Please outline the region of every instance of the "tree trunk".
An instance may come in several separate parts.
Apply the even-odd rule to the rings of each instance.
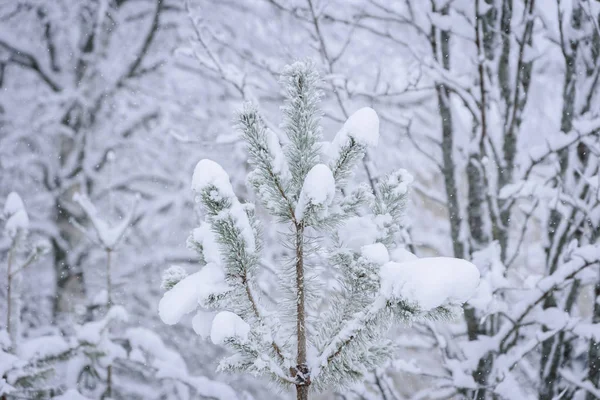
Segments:
[[[107,249],[106,252],[107,259],[106,270],[106,286],[107,293],[106,314],[108,314],[112,305],[112,293],[111,270],[111,257],[112,249]],[[107,365],[107,376],[106,381],[107,387],[105,393],[107,398],[112,398],[112,364]],[[109,329],[108,333],[110,333],[110,327]]]
[[[540,400],[549,400],[555,398],[558,394],[561,381],[559,371],[563,362],[562,358],[564,345],[565,333],[561,333],[546,340],[542,344],[542,351],[539,374],[540,378],[540,385],[538,396]],[[568,42],[561,42],[564,58],[565,72],[562,96],[563,100],[561,122],[561,132],[567,134],[571,132],[575,115],[575,103],[577,88],[577,67],[576,62],[579,40],[568,40]],[[550,217],[547,228],[549,235],[549,244],[547,250],[547,262],[548,274],[553,273],[558,267],[561,254],[569,239],[566,233],[560,230],[561,225],[566,223],[563,214],[556,210],[551,210]],[[582,10],[579,6],[573,5],[573,13],[569,25],[575,31],[580,31]],[[569,151],[566,149],[558,153],[560,160],[561,176],[564,180],[569,168]],[[553,295],[548,297],[543,305],[544,309],[557,306],[557,302]],[[575,211],[571,211],[571,216],[574,216]],[[561,40],[569,39],[561,36]],[[544,326],[544,330],[548,329]]]
[[[298,399],[308,399],[308,390],[310,383],[310,372],[307,366],[307,348],[305,302],[305,285],[303,248],[304,240],[304,224],[301,222],[296,225],[296,277],[297,299],[297,364],[294,370]]]
[[[450,225],[454,257],[464,257],[464,247],[460,240],[460,227],[461,221],[457,186],[455,174],[455,166],[453,153],[454,149],[453,138],[454,140],[452,109],[451,111],[449,100],[450,92],[442,82],[436,82],[436,92],[441,123],[442,133],[443,172],[447,202],[448,202],[448,217]],[[450,35],[448,31],[440,30],[440,44],[436,40],[436,28],[432,28],[431,38],[432,42],[432,50],[435,57],[446,69],[450,69],[450,56],[449,47]],[[447,8],[443,8],[442,14],[447,13]]]
[[[12,272],[13,248],[11,247],[8,252],[7,273],[7,312],[6,329],[8,333],[10,331],[11,319],[11,296],[12,280],[11,278]]]
[[[589,361],[588,370],[588,379],[597,389],[600,383],[600,342],[593,339],[591,339],[588,356]],[[598,301],[600,298],[600,278],[594,288],[594,299],[597,299],[594,303],[594,310],[592,322],[595,324],[600,323],[600,305]],[[585,400],[593,400],[594,396],[589,392]]]
[[[56,239],[51,240],[54,257],[54,264],[56,284],[56,291],[53,304],[53,317],[56,322],[62,313],[70,312],[73,307],[74,301],[78,298],[85,298],[85,288],[83,278],[83,274],[82,269],[70,264],[67,251]],[[70,216],[64,208],[60,205],[61,200],[57,198],[55,208],[55,218],[57,230],[63,242],[71,244],[72,239],[69,236],[69,230],[73,228],[69,221]]]
[[[308,400],[308,397],[309,387],[305,385],[296,385],[297,396],[297,400]]]
[[[111,268],[111,258],[112,250],[108,249],[106,250],[107,260],[106,281],[107,299],[107,303],[106,305],[108,311],[112,305],[112,289]]]

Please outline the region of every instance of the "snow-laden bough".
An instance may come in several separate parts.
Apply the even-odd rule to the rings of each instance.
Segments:
[[[428,311],[443,305],[461,305],[471,298],[475,292],[479,283],[480,275],[478,268],[473,264],[465,260],[447,257],[434,257],[430,258],[422,258],[400,263],[396,262],[388,262],[380,269],[381,293],[389,300],[400,300],[417,305],[421,311]]]

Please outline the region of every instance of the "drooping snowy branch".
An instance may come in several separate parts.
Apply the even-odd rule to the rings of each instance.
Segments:
[[[133,220],[135,216],[139,196],[137,196],[132,206],[130,207],[128,212],[119,223],[112,226],[104,219],[100,216],[98,211],[95,206],[87,196],[76,192],[72,200],[79,204],[84,211],[87,217],[91,223],[95,233],[97,242],[105,249],[112,250],[119,244]]]

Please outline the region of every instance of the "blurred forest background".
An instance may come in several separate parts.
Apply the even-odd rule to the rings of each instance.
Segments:
[[[252,198],[244,180],[249,165],[231,119],[246,100],[258,102],[270,128],[278,132],[281,95],[277,80],[284,64],[311,57],[318,65],[323,79],[324,138],[331,139],[348,116],[362,106],[374,107],[381,119],[380,147],[366,155],[359,175],[373,184],[385,173],[402,166],[415,176],[406,225],[406,247],[419,256],[442,255],[471,259],[480,269],[483,279],[478,296],[465,306],[465,317],[452,323],[424,323],[397,329],[392,336],[399,347],[394,361],[344,393],[324,393],[323,398],[358,399],[600,399],[600,276],[598,271],[600,222],[600,2],[591,0],[188,0],[0,0],[0,205],[5,205],[9,192],[19,192],[29,216],[29,234],[17,247],[9,229],[0,239],[0,313],[3,327],[10,303],[17,304],[18,335],[0,331],[0,394],[6,398],[103,398],[130,399],[241,398],[284,398],[288,395],[251,376],[217,374],[214,367],[224,350],[198,338],[189,324],[163,326],[157,315],[162,270],[175,263],[193,271],[197,260],[184,242],[199,220],[189,184],[195,162],[207,156],[225,167],[240,198]],[[5,279],[11,256],[22,264],[34,258],[20,273],[18,295],[8,293]],[[99,222],[112,226],[119,240],[96,240],[94,229]],[[279,255],[267,245],[265,251],[275,263]],[[269,294],[269,273],[265,274],[262,290]]]

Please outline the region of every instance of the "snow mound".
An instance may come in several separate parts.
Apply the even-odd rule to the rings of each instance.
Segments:
[[[192,179],[192,190],[198,194],[207,189],[214,188],[209,194],[210,198],[214,201],[226,200],[230,203],[221,211],[219,218],[232,218],[236,227],[240,231],[241,235],[247,246],[246,251],[251,254],[256,251],[256,244],[253,230],[244,206],[239,201],[235,195],[227,173],[218,163],[208,159],[204,159],[199,161],[195,168]],[[215,255],[213,251],[210,255]]]
[[[86,323],[76,328],[76,335],[78,340],[83,343],[87,343],[97,345],[101,343],[106,335],[108,326],[116,322],[128,322],[128,314],[124,307],[120,306],[112,306],[103,319]]]
[[[159,307],[158,311],[161,319],[166,325],[175,325],[185,315],[195,310],[198,305],[198,298],[197,289],[201,280],[201,270],[186,277],[179,282],[170,290],[165,293],[159,303]]]
[[[295,211],[295,218],[300,221],[303,217],[307,207],[310,205],[323,207],[323,213],[326,217],[328,206],[332,203],[335,196],[335,181],[331,170],[324,164],[317,164],[308,172],[303,185]]]
[[[379,135],[379,119],[375,110],[369,107],[365,107],[358,110],[351,115],[345,123],[342,129],[350,137],[360,144],[369,147],[374,147],[378,145]]]
[[[214,263],[210,263],[204,266],[200,272],[200,281],[197,287],[198,303],[203,306],[206,306],[211,296],[217,296],[225,293],[231,290],[231,288],[227,283],[225,279],[226,278],[224,270],[220,265]]]
[[[273,170],[276,174],[280,174],[285,177],[289,177],[289,169],[286,158],[280,143],[279,139],[276,134],[270,129],[266,129],[266,139],[269,153],[272,159]]]
[[[366,245],[361,248],[361,255],[368,260],[376,264],[382,265],[390,261],[390,256],[386,247],[381,243],[375,243],[370,245]]]
[[[225,170],[217,163],[209,159],[203,159],[198,162],[194,170],[191,189],[198,193],[207,188],[212,186],[216,187],[219,193],[218,194],[227,198],[234,198],[235,196],[229,177]]]
[[[19,356],[23,359],[41,359],[56,356],[69,350],[70,347],[63,337],[56,335],[44,336],[28,340],[19,347]]]
[[[391,261],[395,262],[400,263],[417,260],[419,258],[418,257],[406,249],[402,247],[398,247],[391,251],[390,255]]]
[[[5,231],[8,237],[14,239],[18,233],[27,231],[29,227],[29,218],[22,200],[20,196],[15,192],[11,192],[7,197],[3,212],[5,219],[6,217]]]
[[[235,338],[243,343],[247,341],[250,330],[250,326],[237,315],[228,311],[222,311],[216,315],[212,323],[210,337],[213,344],[220,345],[224,344],[227,339]]]
[[[183,316],[195,310],[199,305],[205,305],[210,296],[218,295],[227,292],[230,288],[225,281],[225,275],[221,267],[211,262],[205,266],[199,271],[186,277],[179,282],[170,290],[165,293],[159,304],[159,315],[162,321],[168,325],[173,325],[179,322]]]
[[[358,110],[350,116],[336,135],[330,144],[324,142],[323,149],[325,155],[332,159],[337,159],[342,148],[349,145],[350,138],[360,145],[367,147],[376,147],[379,140],[379,119],[376,112],[371,107],[365,107]]]
[[[4,212],[5,216],[10,216],[15,214],[21,210],[25,210],[24,204],[20,196],[15,192],[11,192],[7,197],[6,202],[4,208]]]
[[[431,258],[423,258],[402,263],[388,262],[380,269],[381,293],[389,300],[402,300],[412,304],[417,304],[424,312],[446,304],[457,305],[466,302],[475,292],[479,283],[480,275],[479,271],[475,265],[465,260],[445,257],[435,257]]]
[[[185,370],[186,366],[184,361],[180,354],[168,348],[160,337],[154,332],[148,329],[140,327],[126,329],[125,336],[128,339],[132,349],[140,350],[145,361],[144,354],[150,357],[146,357],[152,361],[152,365],[158,369],[167,368],[181,370]]]
[[[4,376],[6,372],[19,365],[23,362],[16,356],[12,354],[6,352],[0,349],[0,374]],[[0,380],[0,389],[3,388],[2,384],[2,380]]]
[[[216,237],[209,224],[203,222],[198,228],[194,229],[192,233],[192,237],[193,241],[194,241],[202,246],[202,253],[206,262],[209,263],[213,262],[218,264],[221,263],[221,256],[219,246],[217,242]]]

